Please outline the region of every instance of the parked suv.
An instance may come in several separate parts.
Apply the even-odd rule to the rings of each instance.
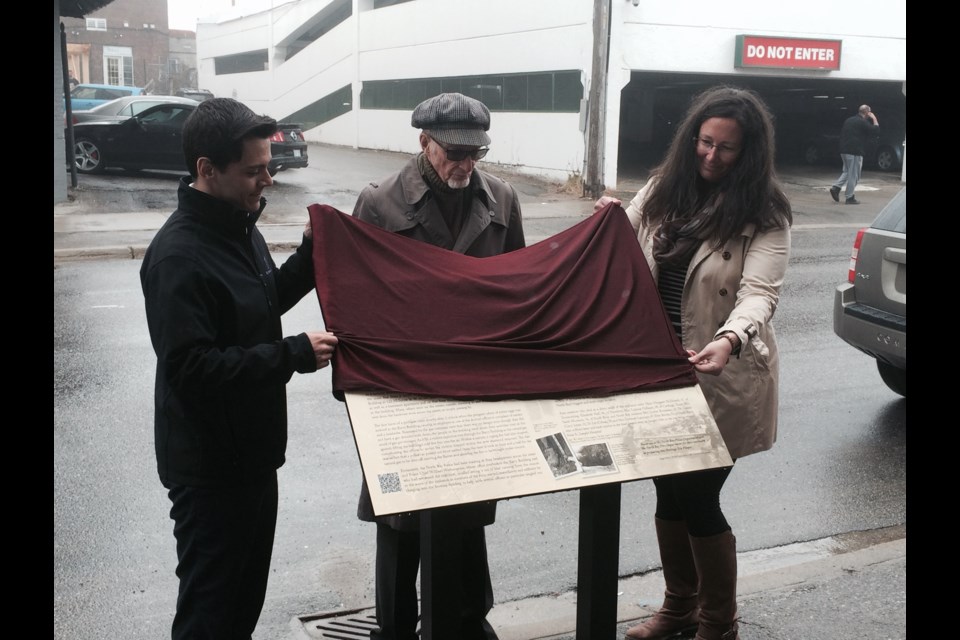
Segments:
[[[880,377],[890,389],[906,397],[906,186],[884,208],[869,227],[859,231],[854,242],[847,282],[838,286],[835,293],[833,321],[835,333],[846,342],[876,359]]]

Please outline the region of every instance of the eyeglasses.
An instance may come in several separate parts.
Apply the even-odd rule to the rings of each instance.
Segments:
[[[469,157],[476,161],[482,159],[487,153],[489,149],[485,147],[470,149],[453,149],[436,140],[431,138],[440,148],[444,150],[447,160],[453,162],[459,162],[464,160]]]
[[[715,149],[719,155],[729,158],[736,155],[740,149],[736,147],[732,147],[724,144],[716,144],[713,142],[704,138],[699,137],[695,137],[694,140],[701,151],[707,153]]]

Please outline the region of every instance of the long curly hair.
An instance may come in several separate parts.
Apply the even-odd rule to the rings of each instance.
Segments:
[[[759,229],[781,228],[792,224],[791,206],[779,183],[774,166],[775,147],[773,117],[763,100],[752,91],[725,85],[708,89],[696,96],[679,126],[662,163],[652,170],[651,189],[644,202],[641,213],[644,227],[661,226],[661,237],[685,235],[700,242],[710,240],[718,248],[741,231],[749,223],[755,223]],[[731,169],[718,183],[708,183],[699,174],[696,144],[702,123],[711,118],[731,118],[739,124],[743,135],[740,153]],[[676,252],[668,240],[667,246],[656,252],[671,258]]]

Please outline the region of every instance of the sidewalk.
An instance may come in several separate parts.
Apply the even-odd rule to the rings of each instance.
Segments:
[[[176,182],[172,179],[161,182],[152,190],[124,194],[125,209],[107,206],[96,200],[97,193],[107,193],[111,180],[122,176],[81,176],[81,188],[77,190],[74,201],[55,204],[54,209],[54,259],[139,259],[152,237],[176,206]],[[831,200],[828,190],[837,173],[829,167],[791,167],[781,171],[780,177],[794,211],[794,228],[808,226],[858,228],[867,224],[902,186],[899,174],[867,171],[856,189],[864,204],[854,207],[838,205]],[[507,179],[518,188],[529,244],[539,241],[564,226],[568,226],[592,213],[593,200],[562,189],[560,185],[536,177],[516,173],[512,168],[492,165],[483,168]],[[313,201],[320,201],[348,211],[364,183],[350,175],[336,193],[312,193],[303,197],[320,199],[301,201],[289,183],[281,190],[267,189],[268,204],[258,226],[273,251],[290,251],[298,245],[306,215],[305,207]],[[310,148],[311,166],[321,167],[328,182],[336,183],[338,167],[374,164],[376,173],[392,163],[401,166],[407,155],[313,144]],[[646,175],[621,175],[617,188],[607,192],[623,200],[625,207],[646,180]],[[293,198],[286,194],[293,190]]]
[[[897,640],[906,639],[906,526],[901,526],[837,536],[775,548],[738,553],[738,600],[741,640],[857,640],[870,639]],[[576,640],[576,590],[496,604],[488,617],[501,640]],[[347,612],[326,612],[300,616],[290,622],[296,640],[346,639],[363,639],[375,625],[373,608]],[[630,627],[656,611],[663,599],[663,574],[660,570],[619,579],[617,639]]]
[[[906,639],[906,533],[905,526],[865,533],[860,540],[849,535],[738,554],[738,601],[741,640],[808,640],[829,638],[833,640]],[[502,640],[575,640],[576,592],[506,604],[492,610],[491,621]],[[663,573],[657,572],[620,579],[617,638],[622,638],[627,628],[655,612],[663,600]]]

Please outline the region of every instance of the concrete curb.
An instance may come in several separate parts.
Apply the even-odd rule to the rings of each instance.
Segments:
[[[786,597],[882,564],[906,559],[906,527],[902,525],[875,530],[856,532],[768,549],[762,549],[738,553],[738,601],[745,617],[740,624],[752,624],[749,614],[752,604],[769,597]],[[501,640],[575,640],[577,592],[572,590],[497,603],[487,617]],[[664,585],[660,569],[622,578],[618,582],[618,626],[629,626],[655,613],[662,602]],[[289,625],[297,640],[318,640],[329,637],[307,624],[318,619],[371,618],[374,608],[367,608],[326,612],[294,617]]]
[[[884,535],[901,537],[850,551],[844,550],[843,536],[785,546],[780,548],[739,553],[738,601],[743,605],[772,593],[798,589],[806,585],[823,583],[880,563],[906,558],[906,527],[893,527],[883,531]],[[488,617],[501,640],[573,640],[576,626],[576,591],[497,604]],[[631,625],[656,613],[662,601],[664,586],[661,569],[648,573],[622,578],[619,582],[618,623]],[[777,566],[767,569],[772,561]]]
[[[55,262],[111,259],[142,259],[147,247],[146,245],[130,246],[115,245],[91,248],[81,248],[55,249],[53,256]],[[267,246],[271,253],[286,253],[295,251],[299,245],[299,242],[280,241],[282,242],[268,242]]]
[[[138,259],[143,257],[146,247],[124,246],[103,246],[105,247],[60,249],[54,249],[54,261],[87,260],[114,259]]]

